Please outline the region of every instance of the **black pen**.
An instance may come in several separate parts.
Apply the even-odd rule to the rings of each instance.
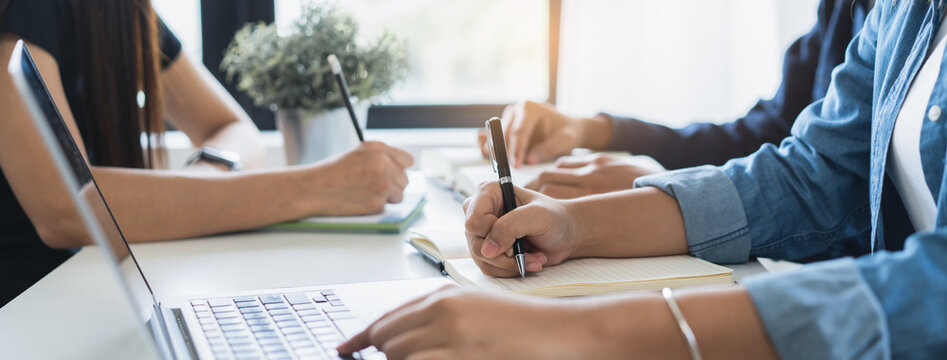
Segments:
[[[514,210],[517,206],[505,142],[500,118],[494,117],[486,121],[486,129],[489,134],[488,139],[494,171],[498,173],[500,187],[503,200],[504,210],[504,214]],[[514,241],[513,248],[513,252],[518,270],[522,278],[526,276],[525,259],[522,244],[525,239],[519,238]]]
[[[337,80],[337,84],[345,105],[352,121],[360,142],[364,142],[364,138],[363,133],[359,124],[352,104],[350,99],[351,95],[342,71],[340,63],[335,54],[330,54],[327,58],[332,72]]]

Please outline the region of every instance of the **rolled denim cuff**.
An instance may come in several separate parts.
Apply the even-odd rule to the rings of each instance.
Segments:
[[[751,247],[748,225],[742,201],[732,181],[718,167],[702,166],[641,177],[635,181],[635,187],[653,186],[676,198],[682,212],[689,249],[692,254],[706,260],[717,263],[742,263],[748,261]]]
[[[863,277],[854,260],[847,258],[805,266],[796,271],[774,274],[763,274],[745,278],[742,282],[748,291],[772,343],[782,359],[821,359],[862,358],[879,359],[890,358],[886,320],[882,307]]]

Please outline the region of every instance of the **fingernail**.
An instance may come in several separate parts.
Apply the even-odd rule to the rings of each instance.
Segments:
[[[542,266],[540,263],[534,262],[528,262],[526,268],[527,270],[535,272],[536,271],[540,271]]]
[[[499,250],[498,244],[491,240],[486,240],[482,247],[481,251],[484,256],[491,257],[496,256]]]
[[[544,254],[538,254],[537,257],[540,263],[542,264],[546,264],[548,259],[547,258]]]

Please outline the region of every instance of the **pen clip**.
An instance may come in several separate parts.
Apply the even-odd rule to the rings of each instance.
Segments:
[[[494,145],[492,137],[492,133],[489,121],[488,121],[485,126],[487,134],[487,143],[490,155],[490,159],[491,167],[494,173],[498,173],[498,166],[494,151]]]

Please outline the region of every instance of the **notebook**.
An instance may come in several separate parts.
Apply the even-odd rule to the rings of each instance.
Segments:
[[[541,272],[529,274],[526,279],[514,278],[495,278],[483,274],[470,257],[465,236],[462,232],[424,229],[411,229],[408,242],[431,261],[440,265],[443,272],[462,285],[486,290],[505,291],[544,297],[563,297],[593,295],[640,290],[659,290],[665,287],[675,288],[710,285],[727,285],[733,283],[733,270],[689,255],[665,256],[661,257],[616,259],[594,258],[568,260],[562,264],[546,267]]]
[[[458,147],[439,148],[427,149],[421,152],[419,164],[422,171],[428,179],[455,192],[463,197],[470,197],[481,182],[493,180],[497,180],[497,176],[488,160],[484,158],[478,148]],[[555,167],[554,163],[537,164],[511,169],[514,184],[521,187],[527,184],[544,171]],[[654,171],[662,171],[666,170],[650,156],[633,156],[626,152],[607,152],[613,156],[622,157],[636,165]],[[572,155],[584,155],[593,153],[585,149],[576,149]]]
[[[341,232],[363,232],[400,233],[418,218],[425,202],[425,197],[423,193],[417,192],[415,193],[405,193],[403,201],[397,204],[386,204],[382,213],[373,215],[359,216],[322,216],[306,218],[296,221],[274,224],[264,228],[271,230]]]

